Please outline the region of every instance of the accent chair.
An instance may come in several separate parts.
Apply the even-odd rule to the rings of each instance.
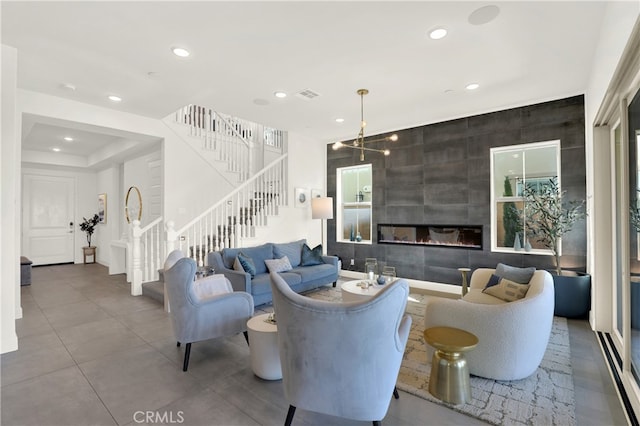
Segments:
[[[187,371],[189,362],[191,343],[215,338],[230,336],[244,331],[246,340],[247,322],[254,313],[254,305],[252,296],[245,292],[234,292],[229,281],[222,275],[215,275],[195,280],[196,266],[194,259],[185,257],[180,250],[174,250],[168,256],[164,266],[164,277],[166,285],[166,291],[170,306],[170,314],[178,348],[182,343],[186,343],[183,366],[183,371]]]
[[[475,348],[465,354],[471,375],[500,380],[518,380],[529,376],[536,371],[545,353],[550,337],[554,314],[554,282],[550,273],[543,270],[535,270],[529,281],[529,287],[524,298],[508,302],[483,292],[496,269],[478,268],[472,273],[469,292],[461,299],[456,300],[437,297],[427,297],[425,312],[425,328],[440,326],[452,327],[467,331],[478,337],[479,343]],[[428,360],[432,353],[432,348],[428,347]]]
[[[270,277],[278,332],[278,342],[282,369],[285,398],[290,405],[285,424],[290,425],[297,408],[360,421],[371,421],[377,426],[387,413],[392,395],[398,397],[395,386],[411,325],[411,317],[405,313],[409,288],[407,281],[401,279],[387,286],[371,299],[346,303],[317,300],[295,293],[277,273],[271,273]]]

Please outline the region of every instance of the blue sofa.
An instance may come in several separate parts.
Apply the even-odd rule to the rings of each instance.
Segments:
[[[267,243],[259,246],[242,248],[226,248],[220,251],[210,252],[208,256],[208,265],[214,269],[216,273],[224,274],[232,284],[234,291],[245,291],[253,296],[255,307],[272,301],[272,296],[269,272],[264,260],[273,259],[279,259],[286,255],[293,269],[278,273],[294,291],[298,293],[332,283],[335,288],[338,277],[338,258],[334,256],[322,256],[322,263],[308,266],[302,265],[302,250],[307,241],[304,239],[287,243]],[[255,274],[252,278],[250,273],[233,269],[239,252],[250,258],[255,266]]]

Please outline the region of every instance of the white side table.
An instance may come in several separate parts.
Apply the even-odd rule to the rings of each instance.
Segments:
[[[282,375],[277,338],[277,325],[264,321],[269,318],[270,314],[262,314],[251,318],[247,324],[252,371],[259,377],[266,380],[277,380],[282,379]]]

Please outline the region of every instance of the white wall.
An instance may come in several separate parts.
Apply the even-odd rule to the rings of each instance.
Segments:
[[[116,165],[96,173],[96,209],[97,207],[97,194],[106,194],[106,223],[99,224],[96,228],[95,239],[95,245],[100,248],[96,251],[98,263],[108,266],[110,263],[110,243],[111,241],[120,239],[121,229],[120,219],[123,215],[119,208],[120,204],[121,191],[120,184],[120,167]]]
[[[326,195],[325,181],[326,163],[326,146],[319,142],[294,133],[288,133],[289,166],[288,207],[279,209],[279,217],[269,220],[269,228],[258,231],[257,238],[246,240],[242,245],[256,245],[265,242],[286,242],[306,238],[310,247],[321,243],[321,224],[320,220],[311,219],[311,210],[310,203],[304,208],[295,208],[294,197],[294,188],[321,189],[322,195]]]
[[[219,172],[209,166],[207,162],[178,135],[161,120],[82,103],[49,95],[18,89],[17,94],[18,114],[26,113],[125,131],[146,136],[152,136],[164,141],[163,156],[165,197],[163,201],[164,205],[164,215],[167,219],[174,220],[177,229],[192,219],[196,212],[200,212],[203,206],[209,206],[229,191],[229,185],[221,180]]]
[[[2,122],[1,130],[0,159],[1,192],[0,207],[0,353],[10,352],[18,349],[18,344],[15,326],[15,319],[21,318],[22,314],[20,307],[19,251],[20,197],[20,175],[19,171],[20,159],[20,145],[17,141],[16,108],[17,62],[17,51],[2,44],[1,83],[2,94],[0,106],[0,114]]]
[[[156,177],[151,175],[149,171],[149,165],[161,160],[161,151],[159,146],[156,151],[128,160],[124,164],[124,170],[122,190],[125,197],[128,190],[131,186],[135,186],[140,191],[142,202],[141,226],[145,226],[152,221],[161,215],[156,212],[152,212],[151,203],[154,185],[162,185],[161,176]],[[123,213],[124,223],[126,225],[126,218]]]
[[[613,242],[611,228],[611,185],[610,150],[608,146],[594,146],[594,121],[633,29],[640,15],[640,2],[608,2],[593,62],[585,98],[585,102],[587,193],[588,271],[592,276],[592,308],[590,320],[593,328],[604,331],[611,331],[612,290],[611,285],[613,269],[611,256]],[[598,130],[598,140],[606,139],[607,128]]]

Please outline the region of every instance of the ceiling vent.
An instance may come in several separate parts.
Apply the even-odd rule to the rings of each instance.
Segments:
[[[296,96],[302,99],[307,100],[311,100],[319,96],[320,96],[320,94],[310,89],[304,89],[297,93],[296,92]]]

